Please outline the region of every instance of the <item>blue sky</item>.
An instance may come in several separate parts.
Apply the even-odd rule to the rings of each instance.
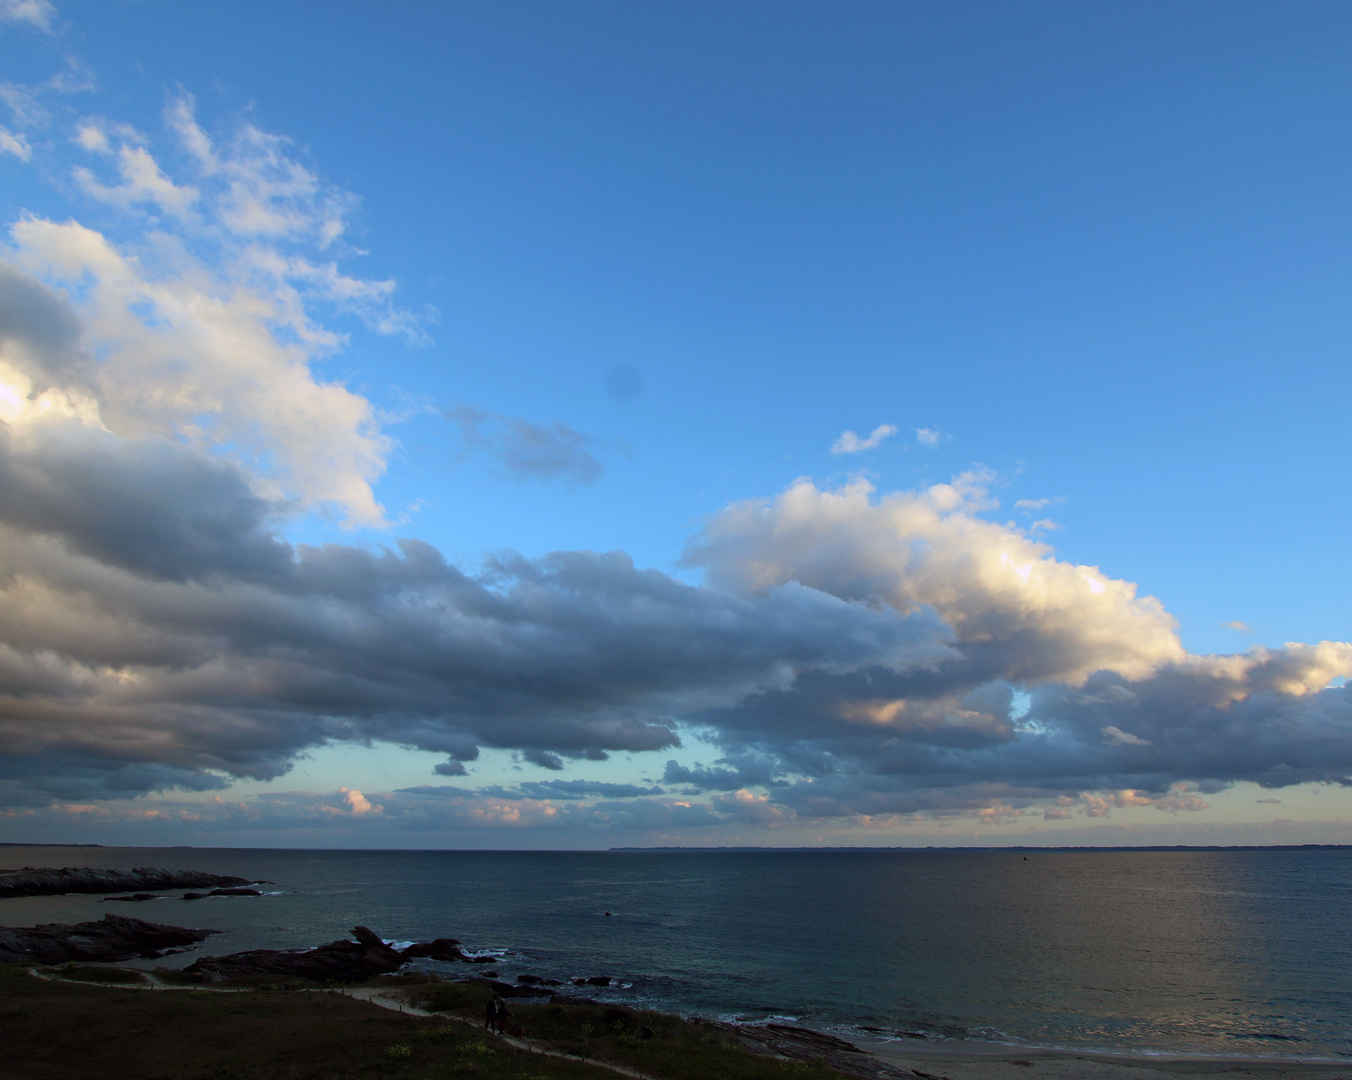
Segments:
[[[11,391],[2,497],[7,501],[0,794],[16,838],[188,843],[592,848],[617,843],[919,843],[1342,842],[1352,807],[1339,781],[1352,771],[1347,500],[1349,15],[1342,4],[620,4],[92,3],[0,2],[0,211],[10,228],[0,309]]]

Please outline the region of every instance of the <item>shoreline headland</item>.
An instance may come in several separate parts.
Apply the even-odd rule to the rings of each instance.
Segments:
[[[44,976],[104,997],[89,1009],[106,1009],[129,989],[175,989],[272,995],[377,986],[381,999],[405,1002],[410,1012],[472,1022],[490,997],[506,999],[522,1028],[541,1033],[549,1054],[572,1055],[603,1069],[628,1062],[629,1071],[658,1048],[653,1031],[669,1041],[698,1043],[711,1071],[699,1072],[672,1061],[651,1073],[652,1080],[686,1080],[752,1074],[709,1065],[708,1055],[747,1053],[761,1062],[787,1062],[824,1071],[820,1075],[923,1080],[1183,1080],[1200,1077],[1244,1077],[1248,1080],[1352,1080],[1352,1062],[1304,1056],[1138,1053],[958,1040],[888,1037],[840,1027],[728,1021],[662,1013],[583,995],[611,984],[609,976],[564,980],[519,973],[512,984],[483,971],[457,978],[455,973],[408,970],[417,961],[487,965],[494,957],[467,955],[456,938],[444,937],[395,948],[367,927],[353,928],[353,938],[311,948],[257,949],[218,957],[202,955],[183,969],[95,968],[88,965],[145,959],[198,948],[214,930],[191,930],[107,914],[102,922],[0,929],[0,964],[21,965],[6,969],[0,1014],[31,1015],[42,994],[33,992],[26,965],[46,966]],[[74,867],[58,871],[25,869],[24,873],[43,892],[0,895],[50,895],[55,884],[76,883],[71,892],[120,892],[128,872],[163,888],[248,881],[188,871],[92,871]],[[169,1006],[145,1004],[139,1010],[153,1013]],[[159,1031],[157,1020],[139,1031]],[[201,1022],[212,1023],[209,1007]]]

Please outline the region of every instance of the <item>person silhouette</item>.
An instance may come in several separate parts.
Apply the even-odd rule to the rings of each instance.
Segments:
[[[495,999],[490,997],[486,1002],[485,1009],[485,1028],[491,1032],[494,1030],[498,1015],[497,1005]]]

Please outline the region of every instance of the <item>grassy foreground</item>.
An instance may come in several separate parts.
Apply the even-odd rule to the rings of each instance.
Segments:
[[[561,1059],[521,1050],[455,1017],[481,1021],[485,988],[414,977],[396,977],[368,983],[442,1015],[425,1018],[401,1014],[341,995],[265,985],[234,993],[138,990],[125,987],[125,969],[89,967],[60,970],[61,977],[88,980],[76,983],[37,980],[21,967],[0,965],[0,1077],[39,1080],[371,1080],[616,1080],[607,1062],[662,1080],[837,1080],[842,1076],[818,1062],[793,1062],[751,1054],[723,1030],[657,1013],[588,1005],[518,1005],[511,1001],[511,1027],[535,1045],[568,1055]]]

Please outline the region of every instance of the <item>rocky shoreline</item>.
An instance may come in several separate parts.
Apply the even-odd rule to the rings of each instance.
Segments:
[[[17,963],[61,964],[73,961],[107,963],[139,958],[154,959],[196,944],[221,931],[170,926],[109,913],[100,921],[75,924],[45,924],[27,928],[0,927],[0,962]]]
[[[82,867],[50,868],[25,867],[20,870],[0,874],[0,899],[34,896],[69,894],[136,893],[149,897],[150,893],[174,889],[233,889],[268,883],[227,875],[219,875],[196,871],[171,870],[145,867],[124,871]]]

